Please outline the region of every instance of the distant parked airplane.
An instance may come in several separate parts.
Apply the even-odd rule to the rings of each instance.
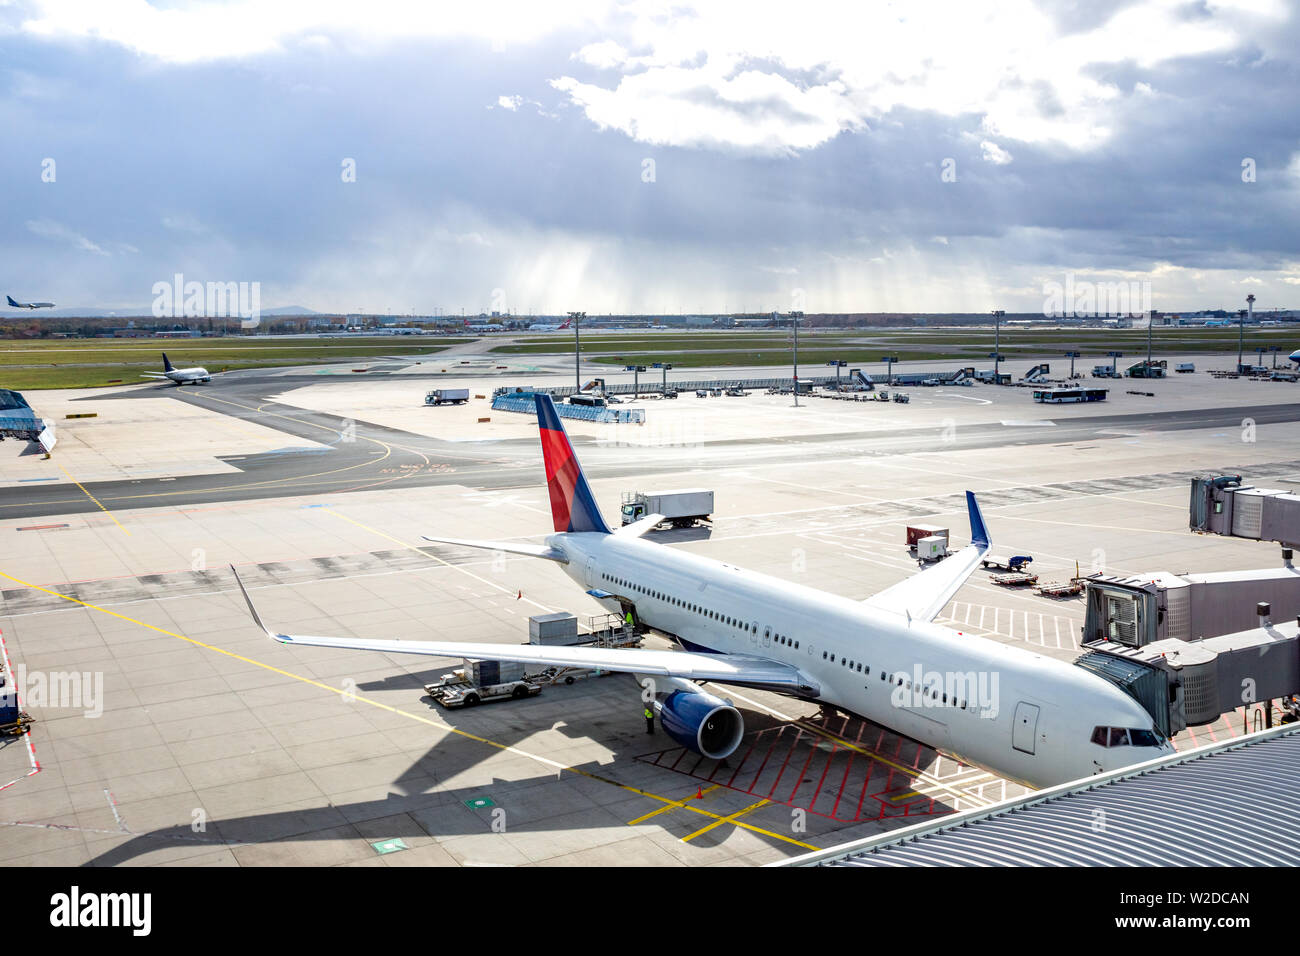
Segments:
[[[33,309],[46,308],[53,308],[55,304],[51,302],[41,302],[25,303],[16,301],[10,296],[6,296],[8,305],[13,308]]]
[[[529,331],[541,332],[542,331],[555,331],[566,330],[570,328],[572,324],[571,320],[567,320],[560,324],[549,323],[535,323],[529,326]]]
[[[166,353],[162,353],[164,372],[151,372],[141,373],[142,377],[158,379],[169,379],[179,386],[187,384],[202,383],[211,383],[211,376],[205,368],[195,367],[180,369],[174,368],[167,357]]]

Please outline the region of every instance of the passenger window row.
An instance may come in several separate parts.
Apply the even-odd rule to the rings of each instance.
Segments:
[[[633,593],[640,594],[675,605],[693,613],[697,613],[728,626],[737,628],[747,633],[758,633],[758,624],[744,622],[737,618],[660,591],[650,589],[630,581],[602,572],[601,577],[606,583],[619,586]],[[778,643],[798,649],[800,643],[778,634],[775,639]]]

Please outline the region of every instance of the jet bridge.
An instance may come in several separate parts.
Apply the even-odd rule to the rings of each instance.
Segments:
[[[53,426],[37,416],[21,393],[12,390],[0,389],[0,439],[13,438],[39,443],[48,455],[56,441]]]
[[[1261,601],[1269,604],[1280,617],[1300,614],[1300,571],[1287,560],[1281,567],[1227,572],[1175,574],[1163,571],[1124,576],[1096,574],[1083,578],[1085,614],[1082,636],[1084,642],[1103,640],[1138,648],[1166,639],[1197,640],[1246,629],[1257,624],[1256,607]]]
[[[1287,548],[1300,547],[1300,496],[1286,490],[1259,488],[1243,483],[1241,475],[1198,476],[1192,479],[1189,512],[1189,526],[1192,531],[1276,542]]]
[[[1169,737],[1190,726],[1210,723],[1239,705],[1292,697],[1300,692],[1300,618],[1274,625],[1268,604],[1258,604],[1258,627],[1195,641],[1165,639],[1137,647],[1104,640],[1085,642],[1086,653],[1075,663],[1109,680],[1139,702],[1151,714],[1156,728]],[[1271,719],[1271,708],[1265,708],[1266,719]]]

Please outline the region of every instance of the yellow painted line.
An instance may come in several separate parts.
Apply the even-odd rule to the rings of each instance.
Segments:
[[[691,812],[725,822],[722,816],[684,802],[665,797],[635,786],[624,784],[592,772],[568,766],[510,745],[479,736],[422,715],[411,713],[358,694],[354,690],[334,687],[324,683],[184,635],[78,599],[39,585],[32,584],[0,570],[0,577],[22,586],[45,593],[65,601],[185,642],[189,644],[344,697],[486,745],[501,751],[518,755],[554,768],[560,772],[571,772],[668,805],[681,806]],[[819,848],[738,820],[734,824],[750,831],[811,850]]]
[[[891,801],[895,801],[923,795],[918,791],[913,790],[907,793],[896,795],[889,798]]]
[[[688,800],[697,799],[697,796],[690,796],[674,803],[663,806],[628,822],[628,826],[633,826],[652,818],[662,813],[666,812],[686,806]],[[719,785],[715,784],[699,793],[707,794],[717,789]]]
[[[74,479],[62,465],[56,463],[65,476],[81,490],[83,494],[99,507],[101,511],[108,515],[122,532],[128,536],[131,534],[121,524],[112,512],[108,509],[84,487],[81,483]]]
[[[764,798],[745,808],[719,820],[713,822],[683,838],[681,842],[688,842],[701,835],[708,832],[724,823],[739,823],[738,818],[755,810],[767,804],[768,800]]]

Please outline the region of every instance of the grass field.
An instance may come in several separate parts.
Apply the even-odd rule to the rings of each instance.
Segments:
[[[391,357],[408,358],[436,354],[450,345],[471,340],[462,338],[444,338],[415,342],[387,337],[360,337],[343,340],[238,338],[179,340],[137,339],[0,340],[0,387],[20,390],[89,387],[142,383],[141,372],[162,370],[161,352],[166,351],[175,367],[202,366],[214,374],[228,370],[375,361]]]

